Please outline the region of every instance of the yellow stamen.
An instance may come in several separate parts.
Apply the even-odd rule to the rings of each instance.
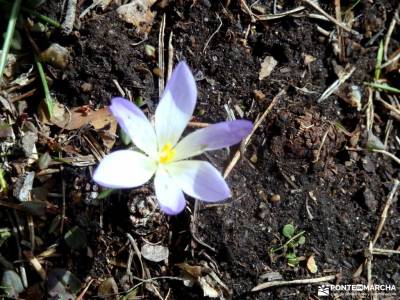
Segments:
[[[161,148],[161,151],[159,155],[159,162],[162,164],[166,164],[172,161],[174,158],[176,154],[176,150],[174,149],[173,148],[172,144],[168,143]]]

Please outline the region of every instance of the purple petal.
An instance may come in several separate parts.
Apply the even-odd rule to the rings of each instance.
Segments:
[[[133,143],[140,149],[152,157],[155,158],[157,154],[157,142],[155,132],[153,127],[142,111],[135,105],[131,102],[123,98],[117,97],[111,100],[112,104],[109,109],[117,120],[122,129],[129,135]]]
[[[183,193],[181,189],[164,169],[159,168],[156,173],[155,180],[154,180],[156,196],[162,211],[169,215],[175,215],[181,212],[185,208],[186,202]]]
[[[233,121],[228,121],[214,124],[202,129],[197,130],[183,138],[176,147],[176,152],[175,161],[198,155],[206,151],[214,150],[224,148],[238,143],[250,133],[253,128],[252,122],[244,120],[237,120]]]
[[[139,186],[147,182],[154,174],[157,166],[155,162],[144,154],[130,150],[120,150],[111,153],[103,158],[94,173],[93,180],[100,185],[109,188],[131,188]]]
[[[218,170],[215,169],[210,163],[202,161],[196,161],[181,161],[172,163],[166,166],[167,170],[171,176],[186,194],[198,199],[209,202],[214,202],[221,201],[231,196],[230,189]]]
[[[174,146],[179,139],[193,113],[196,104],[197,92],[195,80],[189,68],[185,62],[182,62],[177,65],[172,74],[171,78],[168,82],[166,88],[155,113],[155,125],[158,142],[159,148],[168,143]]]

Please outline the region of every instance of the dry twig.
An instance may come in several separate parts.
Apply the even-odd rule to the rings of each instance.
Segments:
[[[326,276],[317,278],[301,279],[289,281],[285,281],[281,280],[262,283],[253,288],[251,291],[254,292],[273,287],[279,286],[290,285],[311,284],[312,284],[331,281],[335,279],[337,275],[328,275],[330,276]]]
[[[330,125],[326,131],[323,137],[319,147],[317,153],[315,160],[314,159],[313,163],[317,163],[320,157],[321,152],[324,144],[326,140],[327,136],[328,135],[332,125]]]
[[[262,115],[254,125],[253,129],[249,135],[243,140],[240,146],[240,148],[235,154],[231,161],[228,165],[223,175],[225,179],[230,173],[239,160],[241,155],[243,155],[244,152],[246,147],[257,129],[263,122],[267,116],[271,111],[279,99],[285,94],[285,90],[281,90],[274,98]]]
[[[373,93],[372,88],[368,87],[367,89],[368,93],[368,101],[366,111],[366,124],[367,132],[371,132],[372,130],[374,119],[374,110],[373,97]]]
[[[158,67],[160,68],[161,74],[159,77],[158,81],[159,85],[159,97],[161,98],[163,94],[164,90],[165,83],[164,76],[165,67],[164,62],[165,62],[164,57],[164,40],[166,21],[166,17],[165,12],[162,18],[160,26],[159,36],[158,55],[159,53],[158,60]]]
[[[216,12],[216,15],[220,23],[216,30],[213,32],[206,42],[204,47],[203,49],[203,53],[205,53],[208,46],[213,37],[219,32],[223,24],[222,20],[218,14]]]
[[[94,279],[91,279],[88,284],[87,284],[82,292],[77,296],[76,300],[82,300],[85,298],[83,298],[87,292],[91,285],[94,281]]]
[[[349,79],[356,69],[357,68],[353,67],[348,71],[343,73],[334,83],[329,86],[319,98],[317,101],[319,103],[326,99],[333,93],[348,79]]]
[[[389,26],[387,33],[385,37],[384,44],[384,59],[387,60],[388,60],[388,48],[392,34],[394,30],[395,26],[397,22],[400,22],[399,15],[400,8],[400,4],[399,4]]]
[[[400,51],[398,51],[398,52],[394,57],[387,61],[383,64],[382,63],[381,68],[385,68],[396,62],[400,59]]]
[[[342,23],[340,23],[334,18],[327,13],[315,2],[311,0],[302,0],[306,3],[312,7],[327,18],[328,20],[332,22],[336,25],[344,30],[353,34],[358,37],[361,37],[361,34],[354,30],[353,30]]]
[[[304,6],[300,6],[293,9],[283,12],[271,15],[257,15],[253,14],[257,20],[264,21],[274,20],[278,19],[291,15],[298,13],[304,10],[305,8]]]
[[[389,157],[399,164],[400,164],[400,159],[396,156],[389,152],[385,150],[375,149],[373,149],[373,152],[376,152],[381,153]]]
[[[75,22],[76,12],[77,0],[69,0],[67,9],[65,19],[62,25],[63,29],[66,34],[70,34],[72,32],[74,23]]]
[[[342,61],[343,63],[345,54],[344,47],[342,32],[342,29],[339,27],[341,26],[336,25],[337,29],[336,28],[337,34],[337,38],[339,53],[339,59],[341,63]],[[335,15],[338,23],[342,24],[342,19],[341,14],[342,16],[340,0],[336,0],[334,1],[335,5]]]
[[[169,37],[168,46],[168,56],[167,77],[167,81],[169,80],[172,74],[173,66],[174,52],[174,48],[172,44],[173,34],[172,30]]]
[[[388,211],[393,201],[394,197],[396,193],[400,182],[396,179],[395,181],[394,179],[394,184],[392,188],[391,192],[390,192],[384,208],[381,215],[381,219],[376,231],[372,244],[375,245],[375,244],[379,238],[382,230],[387,218]]]

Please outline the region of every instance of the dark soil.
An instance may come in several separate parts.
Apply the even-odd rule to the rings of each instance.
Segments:
[[[268,21],[253,21],[236,0],[226,8],[218,1],[198,0],[194,1],[172,1],[162,9],[157,3],[153,8],[157,13],[147,40],[137,45],[143,38],[135,29],[118,18],[115,4],[111,4],[105,11],[93,10],[80,21],[72,35],[68,36],[56,31],[48,38],[34,36],[40,49],[44,49],[53,41],[71,49],[70,65],[64,70],[53,69],[54,83],[50,89],[58,101],[69,107],[89,105],[94,109],[109,105],[111,97],[121,95],[113,81],[117,80],[121,87],[131,92],[134,98],[140,96],[145,100],[144,111],[152,113],[158,101],[158,78],[153,71],[157,66],[157,58],[145,55],[145,44],[157,47],[161,16],[166,15],[165,41],[173,31],[174,61],[186,60],[195,74],[199,93],[195,121],[215,123],[227,119],[226,105],[240,118],[237,106],[244,112],[243,119],[255,120],[264,112],[279,91],[285,90],[285,95],[279,99],[246,148],[245,155],[235,167],[227,179],[233,193],[232,200],[217,206],[201,206],[195,221],[197,237],[216,251],[193,239],[191,229],[194,201],[189,199],[189,209],[175,217],[167,217],[158,211],[148,219],[145,213],[152,209],[147,200],[155,196],[151,183],[137,190],[115,192],[96,206],[87,201],[98,188],[91,180],[92,167],[79,168],[66,166],[61,173],[53,175],[49,189],[54,193],[61,193],[62,181],[66,184],[66,231],[77,225],[86,233],[91,254],[87,250],[71,251],[60,236],[46,233],[55,216],[51,214],[35,222],[41,224],[36,233],[44,242],[34,250],[37,255],[56,242],[59,256],[41,261],[47,270],[57,267],[66,268],[87,284],[91,278],[96,279],[85,294],[85,300],[95,295],[102,279],[113,276],[121,292],[137,284],[138,280],[127,281],[125,275],[128,252],[126,232],[134,237],[140,249],[145,240],[168,246],[170,253],[168,261],[157,263],[146,262],[150,277],[183,275],[177,264],[184,263],[194,266],[211,266],[230,290],[224,292],[227,299],[317,299],[317,285],[282,286],[253,293],[249,291],[262,281],[260,275],[278,271],[284,280],[290,280],[339,274],[336,282],[342,284],[367,283],[367,271],[354,275],[365,259],[364,252],[373,238],[394,179],[399,178],[400,170],[396,162],[378,153],[347,150],[356,148],[365,149],[367,141],[365,105],[369,96],[364,82],[373,82],[378,45],[384,36],[398,4],[396,0],[376,1],[360,1],[353,9],[355,20],[352,28],[362,34],[362,39],[342,31],[345,53],[342,61],[334,54],[332,43],[316,29],[318,25],[329,31],[336,29],[332,23],[313,19],[304,14]],[[355,66],[356,70],[343,87],[359,86],[362,93],[362,110],[358,111],[334,94],[319,104],[316,99],[337,79],[334,70],[334,64]],[[289,266],[284,255],[270,255],[270,250],[284,243],[282,227],[290,222],[299,231],[305,230],[305,243],[296,249],[298,257],[304,258],[296,267]],[[400,291],[400,259],[398,255],[388,256],[374,256],[372,274],[374,284],[395,284]],[[395,198],[376,248],[400,250],[400,230],[399,205]],[[180,281],[164,279],[156,282],[159,293],[169,299],[203,299],[203,292],[199,286],[187,287]],[[387,109],[376,103],[374,132],[383,142],[387,121],[391,118]],[[237,149],[212,152],[205,157],[221,170],[225,169]],[[47,1],[40,9],[41,13],[56,19],[63,19],[61,1]],[[260,65],[266,56],[273,56],[279,63],[268,78],[259,81]],[[78,132],[67,133],[72,145],[82,154],[90,154],[89,146]],[[399,157],[400,149],[394,138],[399,135],[398,121],[393,120],[393,129],[388,139],[389,151]],[[9,241],[2,254],[10,261],[18,260],[13,243]],[[400,47],[398,26],[392,37],[389,54]],[[285,11],[304,4],[300,1],[278,1]],[[305,261],[313,255],[319,272],[311,275]],[[399,87],[399,72],[383,74],[392,85]],[[155,293],[140,286],[136,295],[156,299]],[[334,1],[321,3],[322,8],[331,15],[335,15]],[[139,261],[135,256],[132,271],[134,276],[142,278]],[[30,283],[40,282],[39,276],[27,265]],[[272,12],[272,1],[261,1],[268,13]],[[61,199],[48,197],[49,203],[62,207]],[[78,14],[92,1],[79,1]],[[308,64],[304,63],[306,54],[316,59]],[[352,1],[342,1],[342,8],[351,5]],[[203,49],[220,24],[220,17],[222,26]],[[88,91],[82,87],[88,83],[92,88]],[[34,188],[44,185],[35,180]],[[118,140],[115,148],[124,147]],[[306,12],[316,12],[307,6]],[[256,96],[260,91],[265,97]],[[39,152],[47,149],[42,145]]]

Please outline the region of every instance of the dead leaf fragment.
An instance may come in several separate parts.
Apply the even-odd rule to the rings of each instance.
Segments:
[[[202,276],[203,272],[203,267],[199,266],[194,266],[190,265],[187,263],[180,263],[175,265],[180,268],[185,274],[189,275],[195,279],[197,279]]]
[[[15,72],[16,65],[17,59],[15,55],[13,54],[8,54],[7,57],[7,62],[4,71],[4,75],[9,78],[13,76]],[[2,55],[2,50],[0,50],[0,55]]]
[[[303,55],[304,65],[308,65],[315,61],[317,59],[311,55],[305,54]]]
[[[148,33],[152,27],[153,21],[155,15],[150,9],[152,5],[157,1],[155,0],[133,0],[132,2],[121,6],[117,9],[117,11],[119,18],[126,22],[134,25],[139,33],[144,34]]]
[[[39,58],[42,61],[48,63],[53,66],[57,68],[64,69],[66,68],[69,62],[70,56],[69,50],[66,48],[56,43],[52,43],[47,49],[40,53]]]
[[[316,264],[314,256],[313,255],[309,257],[307,261],[307,268],[310,272],[310,273],[314,274],[317,273],[318,269],[318,268]]]
[[[114,278],[113,277],[109,277],[101,283],[98,289],[98,296],[103,297],[107,299],[118,299],[117,295],[118,291],[118,287],[116,282]],[[113,295],[115,296],[110,296]]]
[[[258,90],[254,90],[253,92],[255,100],[259,102],[261,102],[265,101],[266,97],[266,96],[262,91]]]
[[[219,297],[220,295],[218,291],[208,282],[206,277],[202,277],[199,279],[199,283],[203,291],[203,293],[204,297],[215,298]]]
[[[31,193],[35,176],[35,172],[31,171],[33,172],[29,172],[24,176],[19,177],[14,185],[13,196],[22,202],[29,201],[31,200]]]
[[[150,261],[155,262],[160,262],[168,258],[169,254],[169,250],[167,247],[160,245],[144,244],[141,249],[141,253],[144,258]]]
[[[63,105],[58,102],[55,102],[53,110],[53,116],[51,120],[49,120],[44,108],[40,106],[38,113],[40,121],[46,124],[52,124],[66,130],[74,130],[90,124],[98,132],[102,139],[105,146],[109,149],[111,149],[115,142],[116,137],[117,123],[116,119],[112,115],[108,108],[104,107],[95,111],[91,110],[90,107],[85,106],[72,108],[70,111]]]
[[[106,6],[109,6],[112,0],[98,0],[96,5],[100,6],[102,10],[104,10],[108,7]]]
[[[259,73],[259,80],[262,80],[270,75],[276,66],[278,62],[271,56],[267,56],[263,61],[261,64],[261,69]]]

